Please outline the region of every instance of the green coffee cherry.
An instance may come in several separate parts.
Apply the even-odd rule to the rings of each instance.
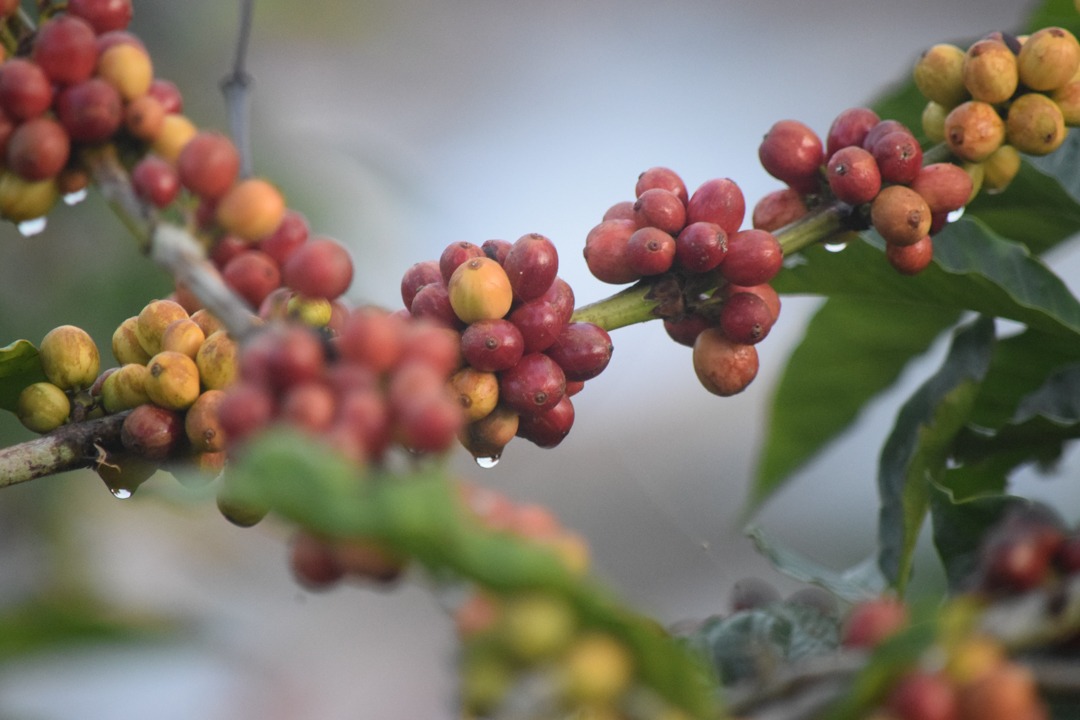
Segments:
[[[922,128],[926,137],[932,142],[937,143],[945,141],[945,119],[949,110],[942,105],[931,100],[924,108],[921,117]]]
[[[37,382],[23,389],[17,400],[16,414],[21,423],[32,431],[39,433],[47,433],[59,427],[68,419],[71,408],[70,401],[62,389],[49,382]]]
[[[83,329],[70,325],[63,325],[50,331],[42,340],[39,349],[43,372],[49,381],[63,390],[73,390],[90,387],[96,379],[100,369],[100,357],[98,349],[92,338]]]

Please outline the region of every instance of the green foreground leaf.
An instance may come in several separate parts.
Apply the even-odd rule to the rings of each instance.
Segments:
[[[36,382],[45,380],[41,365],[37,348],[28,340],[18,340],[0,349],[0,409],[15,412],[19,395],[25,387]]]

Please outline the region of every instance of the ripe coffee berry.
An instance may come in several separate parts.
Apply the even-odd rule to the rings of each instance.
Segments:
[[[41,115],[51,105],[53,97],[53,87],[47,75],[39,65],[27,59],[13,58],[0,65],[0,106],[7,115],[14,119],[25,120]]]
[[[929,206],[919,193],[903,185],[893,185],[882,190],[871,204],[871,221],[874,227],[888,243],[899,245],[912,245],[918,242],[929,233],[931,222],[931,212]]]
[[[621,284],[633,282],[639,279],[640,275],[631,268],[628,261],[627,245],[630,237],[637,228],[634,220],[614,219],[603,221],[592,229],[587,235],[583,252],[586,263],[594,277],[606,283]]]
[[[232,258],[221,271],[226,283],[244,299],[253,309],[257,309],[268,295],[281,285],[282,274],[276,262],[263,252],[249,248]]]
[[[758,343],[766,337],[773,324],[774,317],[770,308],[758,295],[748,292],[740,292],[732,295],[725,300],[720,312],[719,323],[724,335],[735,342],[750,345]]]
[[[639,175],[635,188],[635,197],[639,197],[648,190],[657,188],[666,190],[676,195],[684,205],[688,202],[688,191],[681,177],[672,170],[664,167],[652,167]]]
[[[86,20],[98,34],[126,28],[132,19],[133,11],[131,0],[70,0],[67,4],[67,12]]]
[[[828,161],[826,175],[829,187],[838,200],[852,205],[856,205],[868,202],[876,196],[881,187],[881,175],[876,161],[871,153],[862,148],[852,146],[839,149]]]
[[[32,60],[38,64],[53,83],[59,85],[71,85],[85,81],[94,73],[98,52],[94,30],[89,23],[73,14],[54,16],[40,26],[31,53]]]
[[[467,241],[460,241],[448,245],[443,251],[438,262],[439,268],[443,282],[448,284],[455,270],[463,263],[471,259],[486,256],[481,247]]]
[[[647,226],[638,229],[630,237],[627,244],[627,262],[631,269],[642,276],[648,276],[661,274],[670,270],[676,255],[676,240],[668,233],[657,227]]]
[[[741,393],[756,377],[759,365],[758,355],[754,346],[735,342],[726,337],[719,328],[711,327],[701,332],[695,340],[693,347],[693,365],[699,380],[706,389],[713,394],[725,397]]]
[[[792,188],[785,188],[766,194],[755,204],[752,214],[752,227],[773,232],[797,220],[807,214],[808,209],[801,195]]]
[[[748,286],[768,283],[780,270],[783,260],[782,248],[776,238],[771,233],[757,229],[747,229],[731,235],[728,241],[728,252],[719,269],[724,278],[734,284]]]
[[[403,275],[400,285],[401,296],[405,307],[411,309],[414,298],[418,291],[426,285],[434,283],[443,283],[441,272],[437,261],[430,260],[416,263],[409,267]]]
[[[918,142],[909,131],[902,130],[889,133],[877,140],[870,151],[876,161],[883,182],[906,184],[912,181],[922,166],[922,149]]]
[[[728,235],[718,224],[704,221],[697,221],[686,226],[675,240],[675,257],[680,265],[691,272],[707,272],[716,268],[724,261],[728,251]]]
[[[505,319],[490,319],[475,322],[469,325],[461,335],[461,348],[465,361],[471,366],[480,370],[496,372],[513,367],[521,358],[524,353],[524,340],[521,332],[515,324]]]
[[[678,233],[686,224],[686,207],[683,201],[673,193],[667,190],[659,188],[654,188],[645,191],[638,197],[633,206],[635,221],[639,227],[652,226],[670,234]]]
[[[283,281],[286,285],[307,298],[324,298],[332,301],[344,294],[351,284],[353,277],[353,264],[347,249],[336,241],[326,238],[313,238],[302,245],[291,254],[282,268]]]
[[[501,264],[506,272],[512,288],[514,298],[521,301],[529,301],[540,297],[550,288],[556,277],[559,268],[557,251],[551,240],[541,234],[531,233],[521,237],[512,245]]]
[[[572,381],[585,381],[597,376],[607,367],[614,349],[609,333],[593,323],[578,322],[565,325],[559,333],[553,345],[546,350],[546,354],[561,367],[567,380]]]
[[[887,260],[892,267],[902,274],[907,275],[916,275],[930,265],[933,258],[933,249],[931,237],[927,235],[914,244],[908,245],[887,244],[885,252]]]
[[[232,186],[236,179],[240,164],[239,153],[230,139],[224,135],[214,132],[200,132],[186,144],[178,157],[176,167],[182,184],[190,191],[205,198],[214,199],[222,197]]]
[[[829,129],[826,139],[825,157],[830,157],[841,148],[851,146],[862,146],[867,134],[880,120],[879,116],[871,109],[863,107],[854,107],[846,110],[837,115]]]
[[[99,142],[110,138],[119,128],[123,119],[123,106],[120,96],[113,86],[99,78],[92,78],[62,90],[57,97],[55,107],[57,116],[64,128],[73,140],[83,142]]]
[[[687,205],[687,224],[702,221],[715,223],[720,226],[729,236],[738,231],[742,224],[745,214],[745,199],[741,190],[735,182],[727,178],[707,180],[692,195]]]
[[[66,164],[70,153],[70,138],[60,123],[48,117],[38,117],[23,123],[16,128],[9,139],[6,151],[6,162],[8,167],[22,178],[29,180],[43,180],[57,176]]]
[[[514,366],[500,373],[499,391],[501,400],[507,405],[523,415],[540,413],[551,409],[560,401],[565,393],[566,377],[560,366],[547,355],[538,352],[527,354]]]
[[[782,120],[773,125],[763,139],[758,152],[760,162],[768,173],[802,192],[813,192],[816,188],[819,169],[824,159],[824,152],[821,140],[814,131],[804,124],[794,120]]]
[[[527,440],[542,448],[552,448],[558,445],[569,434],[576,416],[572,402],[569,397],[564,395],[556,405],[545,412],[534,414],[524,413],[520,416],[517,431],[517,436]]]

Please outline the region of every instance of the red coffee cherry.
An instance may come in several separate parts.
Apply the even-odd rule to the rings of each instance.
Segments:
[[[542,353],[525,354],[516,365],[500,373],[499,384],[500,400],[523,415],[541,413],[554,407],[562,398],[565,393],[565,375],[559,365],[548,356]]]
[[[133,167],[131,178],[133,186],[139,197],[158,208],[163,208],[171,204],[178,195],[180,188],[180,183],[178,175],[173,165],[154,155],[147,155]]]
[[[691,272],[703,273],[713,270],[725,260],[728,250],[728,235],[720,225],[710,222],[698,221],[687,225],[675,240],[675,257],[680,265]]]
[[[176,164],[181,183],[190,191],[204,198],[213,200],[220,198],[232,187],[238,175],[240,164],[240,156],[233,142],[226,136],[217,132],[203,131],[187,142],[180,153]]]
[[[712,321],[698,314],[688,314],[680,318],[674,319],[665,319],[663,323],[665,330],[671,339],[682,345],[693,347],[698,335],[705,329],[714,325]]]
[[[7,145],[6,160],[8,167],[22,178],[33,181],[56,177],[66,164],[70,153],[70,138],[60,123],[48,117],[37,117],[21,124],[12,133]]]
[[[274,259],[280,266],[284,266],[295,250],[305,243],[309,236],[309,226],[304,216],[296,210],[287,209],[277,229],[270,235],[258,242],[258,248]]]
[[[672,267],[676,254],[676,240],[668,233],[656,227],[647,226],[638,229],[630,237],[627,244],[627,262],[630,268],[642,276],[650,276],[665,273]]]
[[[67,13],[80,17],[88,22],[98,34],[116,30],[122,30],[126,28],[132,19],[133,11],[131,0],[69,0],[67,7]]]
[[[926,201],[932,213],[947,213],[965,206],[971,197],[973,187],[971,178],[963,168],[950,163],[934,163],[923,167],[909,186],[921,195]]]
[[[133,409],[125,419],[121,427],[121,441],[126,450],[149,460],[164,460],[180,447],[186,438],[186,434],[181,413],[151,404],[143,404]]]
[[[687,224],[702,221],[715,223],[721,227],[729,236],[739,230],[745,215],[745,200],[741,190],[734,181],[727,178],[707,180],[694,193],[687,205]]]
[[[854,107],[841,112],[834,120],[828,132],[826,142],[826,157],[831,158],[836,151],[844,147],[853,146],[862,147],[867,135],[871,129],[879,123],[880,119],[876,112],[869,108],[861,107]]]
[[[261,251],[249,249],[240,253],[228,262],[221,272],[226,283],[254,309],[258,309],[266,297],[281,285],[281,271],[274,260]]]
[[[146,94],[154,98],[160,103],[167,114],[180,114],[183,110],[183,101],[181,92],[176,85],[172,81],[162,78],[156,78],[152,82]]]
[[[434,283],[439,284],[445,284],[437,261],[431,260],[416,263],[406,270],[402,278],[400,286],[401,294],[405,308],[411,308],[414,298],[418,291],[426,285]]]
[[[648,190],[657,188],[666,190],[676,195],[684,205],[688,202],[688,191],[681,177],[672,170],[665,167],[653,167],[640,174],[635,187],[635,197],[639,198],[642,194]],[[633,203],[629,203],[631,208]]]
[[[713,394],[726,397],[741,393],[756,377],[759,365],[758,355],[754,346],[735,342],[725,336],[719,327],[710,327],[701,332],[695,340],[693,347],[693,366],[696,374],[703,387]]]
[[[774,191],[764,196],[756,203],[752,213],[752,227],[773,232],[799,219],[808,213],[808,209],[801,195],[791,187]]]
[[[506,258],[512,246],[511,242],[500,239],[490,239],[485,241],[481,244],[481,248],[486,256],[496,261],[501,265],[504,264]]]
[[[465,361],[472,367],[482,371],[497,372],[514,367],[524,354],[525,348],[524,339],[521,332],[515,324],[505,319],[480,320],[469,325],[461,335],[461,348]]]
[[[959,720],[958,692],[956,686],[946,677],[940,674],[916,670],[901,678],[890,692],[884,704],[900,720]]]
[[[558,253],[552,241],[543,235],[532,233],[523,236],[514,242],[501,264],[510,280],[514,298],[521,301],[528,301],[541,297],[550,287],[554,281],[558,271]]]
[[[555,406],[545,412],[532,414],[524,413],[520,415],[516,435],[533,443],[542,448],[553,448],[560,444],[570,432],[575,418],[575,412],[572,402],[568,396],[564,395]]]
[[[53,17],[41,25],[36,36],[30,58],[38,64],[53,83],[59,85],[72,85],[89,79],[95,70],[98,53],[95,32],[89,23],[70,13]]]
[[[921,168],[923,154],[920,144],[909,131],[894,131],[883,136],[872,145],[871,152],[878,166],[882,182],[907,184],[913,181]]]
[[[19,120],[26,120],[40,115],[52,105],[53,91],[52,84],[43,69],[33,61],[16,57],[5,61],[0,67],[0,107],[10,117]]]
[[[757,229],[747,229],[731,235],[728,240],[728,251],[725,259],[720,268],[721,275],[730,282],[739,285],[757,285],[768,282],[779,272],[783,261],[783,253],[780,244],[771,233]]]
[[[645,191],[638,197],[633,206],[635,221],[639,227],[651,226],[671,234],[676,234],[685,226],[687,218],[686,205],[678,196],[667,190],[659,188],[654,188]]]
[[[879,598],[860,602],[853,607],[844,622],[841,632],[841,644],[846,647],[873,648],[906,625],[908,620],[908,611],[903,602],[894,598],[884,596]]]
[[[758,343],[767,336],[774,322],[774,317],[771,309],[756,293],[740,292],[732,295],[725,300],[720,312],[719,325],[725,336],[737,343],[752,345]]]
[[[802,192],[811,192],[816,189],[819,175],[819,169],[824,160],[824,150],[821,140],[811,128],[796,120],[781,120],[773,125],[763,139],[758,152],[760,162],[766,171],[771,175]]]
[[[291,254],[282,269],[284,283],[302,295],[309,298],[324,298],[333,300],[343,295],[350,285],[353,277],[353,265],[347,249],[336,241],[326,238],[314,238],[304,244]]]
[[[872,200],[881,189],[881,175],[876,161],[871,153],[859,147],[850,146],[837,151],[828,162],[826,175],[830,189],[838,200],[853,205],[858,205]]]
[[[568,381],[585,381],[597,376],[607,367],[614,349],[609,333],[595,324],[586,322],[578,322],[565,325],[554,342],[545,353],[561,367]]]
[[[605,220],[593,228],[587,235],[583,252],[586,263],[594,277],[604,282],[614,284],[623,284],[633,282],[641,278],[629,265],[627,248],[630,237],[637,228],[636,223],[630,220]]]
[[[482,248],[468,241],[460,241],[448,245],[443,251],[438,262],[441,275],[443,282],[448,284],[455,270],[462,264],[468,260],[486,256]]]
[[[118,92],[111,84],[99,78],[93,78],[65,88],[57,96],[55,106],[57,117],[73,141],[93,143],[107,140],[118,130],[123,120],[123,103]]]
[[[916,275],[930,265],[933,258],[933,249],[931,236],[927,235],[914,244],[904,246],[893,244],[887,244],[885,252],[887,260],[892,267],[902,274],[907,275]]]

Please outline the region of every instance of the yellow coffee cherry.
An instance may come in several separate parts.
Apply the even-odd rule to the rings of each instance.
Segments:
[[[195,402],[188,410],[185,416],[185,431],[192,445],[194,451],[200,453],[216,453],[225,450],[226,438],[218,420],[218,408],[225,395],[223,390],[209,390],[202,393]]]
[[[498,401],[498,379],[495,373],[480,371],[470,367],[465,367],[454,374],[450,379],[449,384],[452,391],[462,406],[466,422],[475,422],[485,417],[495,409]]]
[[[968,99],[968,93],[963,81],[963,68],[965,53],[961,48],[950,44],[938,44],[927,50],[916,63],[913,72],[914,81],[920,92],[928,99],[950,109]]]
[[[165,330],[172,322],[182,319],[188,319],[189,315],[182,306],[171,300],[154,300],[146,305],[138,315],[135,330],[139,343],[145,352],[151,357],[162,350],[161,343]]]
[[[138,316],[133,316],[124,320],[113,333],[111,344],[114,357],[121,365],[130,364],[146,364],[152,356],[144,350],[138,339],[136,328],[138,320]]]
[[[153,80],[153,69],[150,57],[143,49],[130,43],[120,43],[107,48],[99,57],[96,71],[97,75],[115,87],[124,100],[130,101],[146,94]]]
[[[992,39],[983,39],[972,44],[966,53],[962,68],[962,73],[964,84],[973,99],[993,104],[1001,103],[1009,99],[1016,91],[1019,80],[1016,56],[1004,42]]]
[[[609,634],[590,632],[574,641],[561,662],[564,692],[571,702],[587,704],[605,704],[613,702],[629,687],[634,675],[634,663],[631,654],[623,644]]]
[[[39,349],[42,370],[49,381],[64,390],[74,390],[90,387],[98,375],[100,368],[100,357],[98,349],[90,335],[80,328],[72,325],[64,325],[53,329],[42,340]]]
[[[161,340],[161,349],[180,352],[194,359],[199,348],[204,341],[206,336],[200,326],[189,318],[184,318],[173,321],[166,327]]]
[[[468,260],[457,267],[451,276],[448,286],[450,304],[458,318],[467,324],[481,320],[503,318],[509,310],[513,299],[513,291],[508,277],[504,269],[495,260],[485,257],[477,257]]]
[[[1052,92],[1050,97],[1058,106],[1062,113],[1066,126],[1073,127],[1080,125],[1080,80],[1074,79]]]
[[[110,413],[120,412],[150,402],[146,389],[146,381],[150,374],[149,370],[146,365],[132,363],[124,365],[108,376],[103,384],[101,399],[105,410]]]
[[[198,128],[186,116],[179,114],[167,114],[163,120],[161,128],[151,144],[151,150],[157,155],[174,164],[184,147],[198,132]]]
[[[198,369],[195,362],[189,356],[173,351],[162,351],[153,357],[148,365],[149,374],[145,381],[145,389],[152,403],[164,408],[177,411],[189,408],[196,400],[200,393],[200,381]]]
[[[223,229],[227,232],[253,242],[269,235],[276,230],[284,216],[286,208],[284,199],[280,192],[269,181],[259,178],[249,178],[234,185],[222,198],[216,207],[216,219]]]
[[[237,375],[238,367],[239,349],[237,343],[223,329],[211,334],[200,347],[195,358],[202,384],[205,389],[225,389],[233,382]]]
[[[505,406],[497,406],[491,412],[481,419],[467,424],[459,434],[459,441],[476,459],[498,459],[506,446],[516,435],[519,425],[519,416],[517,412]]]
[[[38,382],[28,386],[21,391],[17,400],[16,414],[21,423],[32,432],[47,433],[63,425],[69,417],[71,408],[70,401],[63,390],[50,382]]]
[[[1016,148],[1009,144],[1004,144],[983,162],[983,188],[991,194],[1003,191],[1011,182],[1020,170],[1021,164],[1021,157]]]
[[[565,649],[576,632],[576,619],[572,607],[561,597],[547,593],[536,591],[523,593],[507,599],[497,625],[497,633],[508,651],[517,659],[527,662],[534,662],[549,658]]]
[[[1080,44],[1072,33],[1061,27],[1049,27],[1036,31],[1023,43],[1017,58],[1020,81],[1030,89],[1040,91],[1052,91],[1066,84],[1080,68]]]
[[[0,217],[16,223],[34,219],[44,216],[50,211],[59,199],[60,193],[56,179],[52,178],[36,181],[28,181],[11,172],[2,172],[0,176]]]
[[[1015,147],[1019,152],[1034,155],[1046,155],[1060,147],[1066,136],[1063,114],[1055,102],[1045,95],[1038,93],[1027,93],[1014,100],[1010,106],[1005,123],[1007,142]]]
[[[205,337],[208,337],[216,331],[224,329],[223,323],[209,311],[204,308],[192,313],[190,317],[202,330]]]
[[[295,293],[288,300],[286,305],[287,315],[300,321],[312,327],[324,327],[330,322],[333,308],[331,302],[325,298],[306,298]]]

